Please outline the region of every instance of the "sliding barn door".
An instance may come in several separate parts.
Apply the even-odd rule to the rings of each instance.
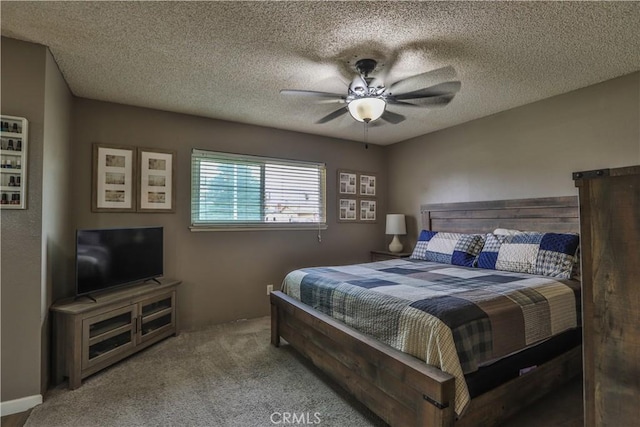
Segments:
[[[573,174],[579,191],[580,207],[583,296],[585,419],[585,426],[610,426],[615,427],[640,425],[640,166]]]

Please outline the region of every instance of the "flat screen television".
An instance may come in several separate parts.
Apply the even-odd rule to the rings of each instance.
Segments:
[[[76,230],[76,294],[79,296],[127,285],[158,277],[163,275],[163,227],[137,227],[135,228],[88,229]]]

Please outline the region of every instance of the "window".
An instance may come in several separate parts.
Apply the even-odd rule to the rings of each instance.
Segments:
[[[317,228],[326,226],[326,208],[325,199],[326,177],[325,164],[208,151],[193,149],[192,157],[191,229],[224,229]]]

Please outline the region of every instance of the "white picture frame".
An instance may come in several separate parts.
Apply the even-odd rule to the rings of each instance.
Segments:
[[[360,212],[359,220],[365,222],[375,222],[377,219],[377,200],[372,200],[360,199],[360,209],[359,214]]]
[[[134,184],[135,174],[135,164],[136,150],[132,147],[103,144],[93,144],[93,153],[92,212],[135,212],[135,188]]]
[[[376,187],[377,183],[376,176],[371,174],[361,174],[359,181],[359,195],[365,197],[376,197]]]
[[[348,222],[354,222],[358,220],[357,211],[357,199],[346,199],[340,198],[338,205],[338,220]]]
[[[343,195],[357,195],[357,173],[355,172],[343,170],[338,170],[338,194]]]
[[[165,212],[170,213],[175,212],[175,158],[176,152],[172,150],[168,150],[147,148],[138,148],[139,169],[138,190],[138,199],[137,212]]]

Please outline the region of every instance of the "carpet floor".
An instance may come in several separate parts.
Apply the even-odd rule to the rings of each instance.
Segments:
[[[202,330],[182,333],[176,337],[165,340],[111,367],[84,380],[82,386],[75,390],[68,390],[65,383],[47,393],[44,403],[34,408],[25,426],[102,426],[269,426],[282,421],[282,417],[304,417],[308,424],[319,419],[324,426],[385,426],[383,422],[318,371],[287,344],[277,348],[270,345],[270,318],[262,318],[219,325]]]
[[[324,426],[386,426],[384,422],[329,379],[288,345],[275,348],[269,344],[270,324],[268,317],[214,326],[203,330],[183,333],[176,337],[165,340],[85,380],[80,388],[71,391],[64,384],[48,392],[43,403],[33,409],[25,425],[31,427],[84,426],[267,426],[293,424],[316,424]],[[553,422],[553,414],[541,419],[541,409],[537,409],[534,416],[542,422],[538,425],[533,418],[526,426],[561,425]],[[558,412],[563,422],[568,420],[567,406],[560,404],[566,412]],[[570,399],[575,399],[576,390],[569,390]],[[522,425],[522,419],[510,425]],[[579,416],[580,409],[572,410]]]

